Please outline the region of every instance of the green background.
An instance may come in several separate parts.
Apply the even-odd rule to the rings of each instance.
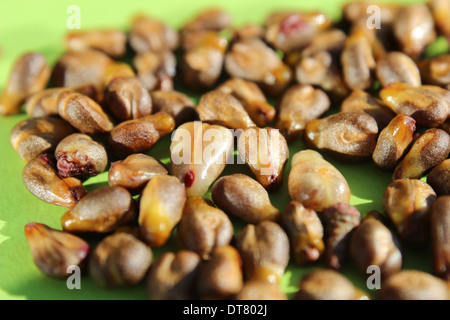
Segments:
[[[65,281],[48,278],[41,274],[32,261],[28,245],[25,239],[23,228],[29,222],[39,222],[60,229],[59,217],[67,210],[43,202],[29,193],[23,185],[21,176],[24,163],[10,146],[9,139],[10,130],[18,122],[28,116],[23,114],[6,118],[0,116],[0,150],[1,154],[0,175],[0,299],[146,299],[145,284],[131,288],[104,290],[95,285],[85,274],[81,279],[81,290],[68,290]],[[132,16],[137,13],[145,13],[176,27],[180,26],[201,9],[215,5],[217,1],[155,0],[129,0],[125,1],[97,0],[56,0],[52,1],[34,0],[0,1],[0,90],[8,77],[10,68],[16,57],[26,51],[34,50],[43,53],[52,65],[64,51],[63,38],[67,31],[66,22],[69,15],[66,11],[69,5],[79,5],[81,12],[81,29],[86,30],[99,27],[109,27],[127,30]],[[370,163],[356,165],[343,163],[328,159],[344,174],[352,191],[351,203],[364,213],[374,209],[381,210],[381,198],[384,190],[391,180],[391,173],[383,172]],[[319,1],[284,0],[272,1],[249,0],[229,0],[220,2],[219,6],[229,11],[232,15],[236,26],[249,22],[261,23],[267,15],[274,10],[290,8],[299,9],[321,9],[335,19],[340,19],[340,8],[343,1]],[[404,248],[404,267],[431,271],[431,260],[429,244]],[[291,296],[297,289],[298,279],[313,268],[300,268],[291,263],[288,268],[282,284],[282,289]],[[349,262],[343,271],[356,285],[376,298],[376,292],[365,289],[366,275],[359,272]],[[148,153],[167,162],[169,138],[164,138]],[[289,200],[286,187],[272,196],[273,203],[282,211]],[[86,183],[88,191],[100,186],[107,182],[107,172],[90,179]],[[241,171],[248,173],[242,165],[229,165],[223,174]],[[301,141],[297,140],[290,145],[291,156],[304,147]],[[175,249],[175,243],[173,238],[164,248],[155,251],[156,256],[165,250]],[[286,169],[286,178],[290,168],[290,161]],[[338,110],[339,106],[333,106],[331,112]],[[192,95],[194,101],[199,97]]]

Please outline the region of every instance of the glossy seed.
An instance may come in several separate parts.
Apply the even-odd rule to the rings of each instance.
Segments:
[[[432,85],[441,86],[448,86],[450,83],[450,54],[443,54],[429,58],[426,58],[421,60],[417,63],[424,83]]]
[[[427,182],[433,189],[437,195],[450,195],[450,159],[446,159],[432,169],[427,176]]]
[[[152,101],[152,107],[153,113],[162,112],[166,113],[172,116],[174,119],[177,127],[182,124],[187,122],[194,121],[198,119],[198,115],[195,109],[195,105],[191,98],[184,94],[180,92],[174,91],[165,91],[158,90],[150,92],[150,94]]]
[[[450,196],[447,195],[441,196],[436,199],[433,204],[430,215],[431,236],[431,240],[433,251],[433,259],[434,273],[438,276],[448,281],[450,280]]]
[[[71,89],[63,88],[52,88],[39,91],[35,93],[28,98],[25,103],[25,107],[27,114],[31,117],[35,118],[56,115],[58,115],[58,104],[59,94],[66,91],[71,91]]]
[[[421,76],[418,68],[415,62],[407,55],[401,52],[392,51],[387,54],[377,61],[376,68],[376,75],[382,86],[386,86],[392,83],[405,83],[412,86],[421,86]]]

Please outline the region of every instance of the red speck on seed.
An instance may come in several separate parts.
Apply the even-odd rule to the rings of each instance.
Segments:
[[[191,187],[194,181],[195,177],[195,176],[192,170],[188,170],[184,177],[184,183],[186,187]]]
[[[305,22],[300,15],[296,14],[292,15],[291,15],[283,20],[281,23],[280,28],[280,32],[285,35],[288,36],[293,32],[297,32],[301,30],[306,27],[306,23]]]

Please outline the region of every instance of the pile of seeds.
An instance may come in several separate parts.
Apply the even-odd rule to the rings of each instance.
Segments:
[[[84,268],[98,285],[108,288],[134,285],[146,281],[149,299],[288,299],[279,284],[290,261],[300,266],[324,266],[302,277],[294,299],[365,299],[369,297],[339,272],[346,263],[353,263],[364,275],[369,266],[378,266],[383,276],[379,299],[449,299],[450,270],[450,134],[450,53],[428,58],[423,54],[439,35],[450,39],[450,0],[432,0],[426,4],[406,5],[378,4],[381,9],[381,28],[369,28],[367,9],[370,3],[354,2],[344,5],[342,21],[334,22],[322,12],[283,11],[270,14],[262,25],[247,25],[234,29],[231,16],[220,8],[204,11],[177,30],[145,15],[134,18],[128,32],[113,30],[79,31],[66,35],[67,52],[51,67],[41,53],[29,52],[18,58],[0,97],[0,114],[9,115],[20,113],[23,103],[29,118],[17,124],[11,132],[10,143],[26,164],[23,171],[24,186],[34,195],[45,202],[68,209],[61,217],[62,231],[32,221],[24,227],[35,265],[49,277],[67,278],[69,265]],[[349,203],[351,191],[346,179],[323,155],[351,163],[373,161],[377,167],[393,174],[383,196],[383,212],[361,212]],[[431,241],[434,273],[403,269],[402,243],[420,243]],[[161,138],[172,134],[170,167],[146,154]],[[241,131],[236,140],[237,152],[252,174],[222,174],[234,150],[235,138],[231,129]],[[108,186],[89,192],[83,187],[86,180],[109,169]],[[308,148],[293,155],[287,181],[282,180],[289,153],[288,145],[302,138]],[[291,201],[282,212],[272,204],[270,195],[281,190],[286,185]],[[163,247],[174,234],[180,249],[154,257],[153,249]],[[179,83],[201,95],[198,104],[179,91]],[[93,249],[83,237],[92,234],[105,235]],[[232,219],[245,223],[237,232]],[[131,64],[124,62],[131,53]]]

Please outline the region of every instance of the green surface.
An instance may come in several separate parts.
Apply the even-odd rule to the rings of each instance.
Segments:
[[[28,222],[39,222],[60,229],[59,217],[67,210],[43,202],[29,193],[22,184],[21,175],[25,163],[19,157],[9,144],[9,136],[11,128],[27,116],[23,114],[6,118],[0,116],[0,148],[1,152],[0,179],[0,299],[146,299],[145,285],[124,289],[104,290],[96,286],[87,276],[83,276],[80,290],[67,290],[65,281],[48,278],[41,274],[32,261],[28,245],[25,239],[23,229]],[[19,1],[0,1],[0,90],[7,78],[11,65],[16,57],[26,51],[35,50],[44,54],[52,64],[64,50],[63,37],[66,32],[67,6],[75,4],[81,8],[81,29],[101,27],[127,28],[132,15],[139,12],[151,15],[175,27],[180,26],[200,9],[212,6],[214,1],[188,1],[183,0],[171,1],[138,0],[114,1],[97,0]],[[391,180],[391,173],[382,172],[371,163],[361,164],[347,164],[328,159],[344,174],[352,191],[351,203],[363,213],[373,209],[381,210],[381,197],[384,190]],[[241,25],[247,22],[262,22],[265,16],[274,10],[285,8],[322,9],[334,19],[340,18],[340,7],[343,1],[310,1],[292,0],[272,1],[250,0],[228,0],[219,5],[233,15],[235,25]],[[405,249],[405,268],[414,268],[431,272],[431,261],[429,244]],[[300,268],[292,264],[288,268],[282,284],[283,290],[291,295],[295,290],[301,276],[312,268]],[[365,287],[366,276],[357,271],[349,264],[343,271],[356,285],[375,296],[375,292],[368,291]],[[169,138],[165,138],[148,153],[162,159],[167,163]],[[273,202],[282,211],[289,200],[286,188],[272,195]],[[87,181],[86,185],[89,191],[107,182],[107,172]],[[241,165],[229,165],[223,174],[240,171],[249,172]],[[304,148],[299,139],[290,145],[291,157],[295,152]],[[156,255],[174,246],[173,238],[166,247],[156,251]],[[290,162],[286,169],[286,178],[290,168]],[[337,111],[339,106],[334,105],[332,110]]]

